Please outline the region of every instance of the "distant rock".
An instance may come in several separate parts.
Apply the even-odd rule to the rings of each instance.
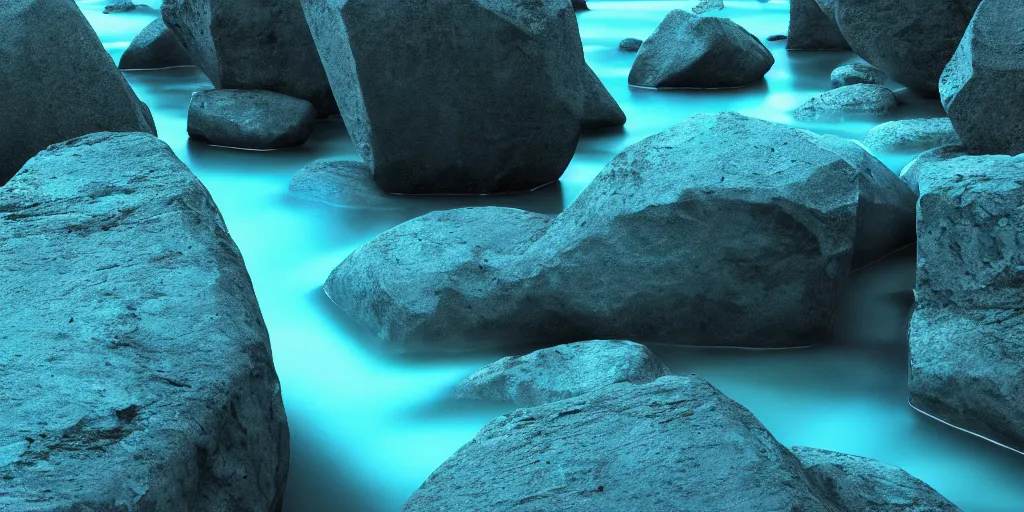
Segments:
[[[627,52],[637,52],[644,41],[636,38],[626,38],[619,42],[619,50]]]
[[[455,398],[473,400],[508,401],[519,407],[529,407],[589,393],[603,387],[622,382],[641,384],[653,381],[671,372],[645,345],[619,340],[595,340],[567,344],[539,350],[523,356],[506,357],[475,372],[460,383],[455,390]]]
[[[3,510],[153,511],[216,510],[277,511],[281,507],[289,463],[289,432],[267,332],[243,261],[206,189],[163,142],[146,133],[96,133],[55,145],[35,156],[0,192],[0,373],[0,475]]]
[[[403,198],[384,192],[374,182],[371,169],[364,162],[335,160],[319,160],[306,165],[289,183],[289,192],[298,197],[341,207],[376,210],[390,210],[410,208],[409,198]]]
[[[846,41],[832,17],[823,12],[821,8],[815,0],[790,0],[790,17],[787,46],[787,50],[832,50],[845,51],[851,48]]]
[[[787,35],[777,34],[776,35],[772,35],[767,37],[766,39],[771,42],[783,41],[788,39]]]
[[[114,0],[105,5],[103,12],[104,14],[119,13],[130,12],[135,10],[137,6],[130,0]]]
[[[724,9],[724,0],[699,0],[698,4],[692,8],[692,13],[699,15],[715,10],[719,11]]]
[[[594,72],[588,65],[584,64],[581,93],[583,97],[582,101],[584,105],[581,126],[584,131],[604,129],[621,126],[626,123],[626,116],[617,103]]]
[[[774,63],[774,59],[770,52],[759,40],[737,24],[725,18],[697,16],[679,9],[669,13],[653,33],[640,48],[628,77],[629,84],[650,87],[675,87],[708,88],[737,87],[751,84],[761,80]]]
[[[75,3],[64,0],[5,0],[0,3],[0,46],[4,54],[0,61],[0,149],[0,185],[6,182],[30,158],[51,144],[98,131],[141,131],[155,134],[153,119],[147,106],[141,102],[116,67],[94,31]]]
[[[588,10],[588,6],[587,5],[586,0],[571,0],[574,10]]]
[[[874,150],[888,152],[918,152],[946,145],[960,145],[961,141],[948,118],[925,118],[900,120],[883,123],[870,130],[866,135],[864,141],[865,145]]]
[[[278,93],[263,91],[221,89],[196,92],[193,96],[188,111],[187,129],[190,138],[216,145],[248,149],[276,149],[301,145],[306,142],[312,133],[315,121],[315,110],[310,102]]]
[[[1024,4],[1018,0],[985,0],[980,4],[957,50],[943,72],[939,88],[943,104],[953,124],[969,151],[980,154],[1006,154],[1013,155],[1024,153],[1024,78],[1024,36],[1021,31],[1024,18]]]
[[[175,34],[167,28],[162,19],[158,18],[145,27],[131,42],[129,46],[122,55],[118,65],[119,69],[154,69],[193,64],[192,58],[182,45]]]
[[[507,208],[467,208],[431,213],[394,227],[355,251],[335,269],[323,287],[330,298],[351,317],[379,335],[387,350],[398,352],[474,351],[501,346],[549,345],[589,339],[626,339],[696,345],[763,347],[801,346],[819,341],[830,325],[836,298],[850,271],[913,241],[914,195],[895,175],[854,142],[728,113],[694,116],[667,131],[634,144],[615,158],[569,208],[556,217]]]
[[[833,89],[809,100],[798,108],[794,113],[795,119],[803,121],[840,121],[855,119],[875,118],[889,114],[897,108],[898,102],[893,92],[885,87],[869,84],[856,84]]]
[[[869,65],[858,63],[854,63],[840,66],[833,70],[830,75],[831,84],[833,88],[837,88],[850,85],[863,84],[883,85],[888,81],[888,76],[880,70]]]

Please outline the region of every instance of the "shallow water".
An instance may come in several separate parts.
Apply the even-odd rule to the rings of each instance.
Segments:
[[[555,213],[568,204],[615,154],[628,144],[662,130],[697,112],[731,111],[859,139],[877,122],[810,125],[794,122],[789,113],[805,100],[829,88],[828,73],[837,65],[857,60],[848,52],[785,52],[785,41],[766,43],[777,59],[764,84],[742,89],[714,91],[653,91],[628,88],[625,80],[634,54],[618,52],[617,43],[624,37],[645,38],[670,9],[692,7],[696,1],[591,1],[592,10],[578,15],[587,60],[630,118],[624,129],[586,137],[560,184],[531,194],[486,198],[436,198],[416,200],[420,210],[388,212],[340,209],[288,197],[287,182],[306,163],[324,157],[358,158],[339,121],[321,121],[312,140],[303,148],[274,152],[246,152],[189,142],[184,127],[191,92],[212,87],[194,67],[125,73],[142,99],[152,108],[160,135],[209,188],[244,256],[269,329],[292,434],[292,457],[286,511],[396,510],[423,480],[503,407],[453,404],[446,394],[461,378],[497,356],[396,360],[373,352],[364,333],[341,319],[319,288],[328,273],[352,250],[384,230],[432,208],[494,204]],[[821,447],[871,457],[902,467],[931,485],[968,512],[1024,511],[1024,457],[918,414],[907,405],[905,317],[913,284],[913,251],[867,269],[859,276],[839,319],[845,336],[829,346],[783,351],[724,350],[652,347],[674,371],[698,373],[755,413],[783,444]],[[80,2],[116,62],[132,37],[155,16],[154,11],[101,15],[103,1]],[[787,33],[788,2],[780,1],[727,0],[727,15],[759,37]],[[943,115],[939,103],[903,96],[908,103],[887,119]],[[898,170],[912,155],[879,155],[891,168]]]

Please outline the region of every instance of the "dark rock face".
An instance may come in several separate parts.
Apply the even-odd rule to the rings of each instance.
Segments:
[[[626,116],[601,81],[589,66],[584,63],[581,93],[583,97],[583,117],[581,123],[581,128],[586,131],[610,128],[624,125],[626,121]]]
[[[1024,355],[1024,300],[1024,253],[1020,233],[1024,228],[1024,214],[1019,206],[1024,202],[1024,156],[958,156],[952,148],[940,148],[916,172],[921,194],[917,225],[918,234],[917,303],[910,326],[910,404],[944,421],[1018,450],[1024,450]]]
[[[364,162],[333,160],[319,160],[311,163],[303,168],[289,183],[289,192],[297,197],[341,207],[378,210],[406,209],[414,206],[409,199],[389,194],[381,190],[373,180],[371,170]]]
[[[843,51],[851,49],[832,17],[823,12],[821,8],[815,0],[790,0],[790,15],[787,50],[836,50]]]
[[[149,109],[137,97],[116,67],[88,22],[74,3],[64,0],[6,0],[0,3],[0,46],[5,54],[0,60],[0,137],[0,185],[6,182],[30,158],[51,144],[97,131],[138,131],[156,133]]]
[[[623,340],[593,340],[562,345],[539,350],[523,356],[506,357],[473,373],[458,385],[455,391],[456,398],[470,400],[508,401],[520,407],[529,407],[585,394],[613,384],[624,382],[639,384],[651,382],[671,373],[667,367],[643,345]]]
[[[309,101],[322,118],[338,112],[337,107],[317,51],[298,0],[165,0],[162,9],[163,20],[177,36],[192,58],[217,88],[273,91]]]
[[[526,191],[558,180],[574,154],[583,118],[583,52],[574,11],[566,0],[542,0],[510,3],[493,0],[441,0],[425,3],[418,0],[303,0],[303,4],[350,134],[364,160],[373,170],[376,182],[387,192],[469,194]]]
[[[853,142],[728,113],[695,116],[667,131],[637,143],[618,155],[568,209],[555,218],[508,208],[470,208],[431,213],[393,228],[355,251],[335,269],[323,288],[335,303],[378,335],[390,350],[398,352],[465,351],[533,343],[555,344],[589,339],[627,339],[685,344],[761,347],[799,346],[817,342],[830,323],[836,295],[851,268],[870,262],[913,240],[914,196],[895,175]]]
[[[588,7],[586,3],[586,0],[571,0],[572,5],[575,11],[576,10],[588,10]]]
[[[135,10],[137,6],[130,0],[115,0],[105,5],[103,12],[104,14],[119,13],[130,12]]]
[[[681,10],[671,11],[640,48],[629,75],[628,82],[632,85],[651,87],[674,87],[707,88],[736,87],[748,85],[761,80],[774,63],[774,59],[769,50],[755,37],[740,26],[728,19],[713,17],[700,17]]]
[[[0,360],[5,364],[0,376],[0,477],[4,510],[239,510],[272,511],[280,509],[289,463],[289,434],[266,329],[241,257],[207,191],[163,142],[147,134],[97,133],[55,145],[32,159],[0,192]]]
[[[797,120],[808,121],[841,121],[849,119],[855,119],[874,118],[888,114],[897,108],[898,102],[893,92],[885,87],[869,84],[856,84],[833,89],[811,99],[802,105],[794,112],[794,116]]]
[[[312,133],[315,121],[315,110],[312,104],[304,100],[268,91],[233,90],[222,89],[196,92],[193,96],[188,111],[188,133],[191,138],[216,145],[250,149],[276,149],[304,144]]]
[[[193,64],[192,58],[181,44],[176,35],[167,28],[162,19],[156,19],[142,30],[131,42],[129,46],[122,55],[118,65],[119,69],[153,69],[189,65]]]
[[[965,147],[974,154],[1024,154],[1024,37],[1021,33],[1021,22],[1024,18],[1024,4],[1014,0],[985,0],[979,6],[957,50],[942,74],[940,88],[943,104]]]
[[[635,38],[627,38],[622,40],[619,44],[619,48],[621,51],[632,52],[637,52],[640,48],[643,42],[642,40]]]
[[[947,145],[959,145],[961,141],[948,118],[925,118],[900,120],[883,123],[870,130],[866,135],[864,141],[865,145],[876,151],[897,152],[917,152]]]
[[[880,70],[869,65],[857,63],[840,66],[833,70],[830,76],[831,86],[835,88],[851,85],[860,84],[884,85],[888,78],[886,74]]]

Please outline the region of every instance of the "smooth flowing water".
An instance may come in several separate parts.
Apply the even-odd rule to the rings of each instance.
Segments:
[[[374,352],[367,335],[341,318],[319,288],[329,273],[352,250],[388,228],[432,209],[491,204],[552,213],[568,205],[614,155],[631,143],[662,130],[697,112],[730,111],[860,139],[874,124],[800,125],[789,113],[802,102],[830,88],[828,73],[837,65],[857,60],[849,52],[785,52],[784,42],[766,43],[777,60],[763,84],[741,89],[713,91],[657,91],[629,88],[625,80],[634,55],[616,50],[622,37],[646,38],[670,9],[692,7],[696,1],[591,1],[592,10],[578,15],[586,58],[630,118],[624,129],[585,137],[560,184],[531,194],[495,197],[413,199],[418,209],[398,212],[360,211],[300,201],[287,195],[288,180],[306,163],[325,157],[359,159],[340,122],[321,121],[311,141],[301,148],[268,153],[217,148],[188,141],[185,116],[192,92],[212,87],[201,71],[191,67],[125,73],[135,90],[153,111],[160,136],[209,188],[244,256],[269,330],[292,435],[292,458],[285,509],[290,512],[349,510],[370,512],[397,510],[423,479],[504,408],[452,403],[447,394],[460,379],[501,354],[483,354],[470,357],[397,359]],[[871,457],[905,468],[969,512],[1024,511],[1024,457],[919,414],[908,406],[905,318],[913,286],[913,250],[858,275],[839,320],[844,335],[835,343],[808,349],[776,351],[720,350],[660,346],[651,348],[677,373],[698,373],[755,413],[783,444],[813,446]],[[79,2],[116,62],[131,38],[158,14],[152,10],[102,15],[103,0]],[[729,7],[717,15],[730,17],[761,38],[787,32],[788,3],[784,1],[725,0]],[[899,118],[943,115],[940,104],[903,95],[906,102],[894,115]],[[913,155],[878,155],[896,171]]]

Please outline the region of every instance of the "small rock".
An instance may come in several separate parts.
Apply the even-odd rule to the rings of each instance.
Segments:
[[[119,69],[154,69],[193,64],[192,58],[182,45],[175,34],[167,28],[162,19],[158,18],[145,27],[131,42],[129,46],[122,55],[118,65]]]
[[[104,14],[119,13],[129,12],[133,11],[138,7],[130,0],[115,0],[105,5],[103,12]]]
[[[777,34],[775,35],[771,35],[767,37],[767,41],[774,42],[786,40],[789,38],[785,35]]]
[[[886,115],[895,110],[898,105],[897,99],[892,91],[884,87],[870,84],[857,84],[837,88],[826,92],[806,102],[794,112],[794,116],[797,120],[806,121],[840,121],[852,119],[862,119],[873,118]]]
[[[698,4],[692,8],[692,13],[699,15],[715,10],[722,10],[725,8],[724,4],[724,0],[700,0]]]
[[[586,0],[572,0],[572,5],[575,11],[576,10],[588,10],[588,6],[587,5]]]
[[[303,168],[289,183],[289,192],[301,198],[342,207],[375,210],[390,210],[410,208],[410,201],[384,192],[374,181],[371,169],[364,162],[332,160],[320,160],[311,163]]]
[[[637,52],[640,48],[643,42],[642,40],[635,38],[626,38],[619,42],[619,50],[627,52]]]
[[[864,140],[866,146],[876,151],[889,152],[918,152],[946,145],[960,145],[960,139],[948,118],[941,117],[937,118],[923,118],[892,121],[880,124],[867,133]]]
[[[790,0],[790,16],[787,46],[787,50],[827,50],[848,51],[850,47],[840,31],[833,18],[824,12],[815,0]]]
[[[833,70],[830,76],[830,80],[833,88],[837,88],[850,85],[861,84],[865,84],[884,85],[888,78],[885,73],[869,65],[858,63],[854,63],[840,66]]]
[[[268,91],[250,91],[223,89],[196,92],[189,105],[187,130],[190,138],[216,145],[249,149],[276,149],[304,144],[312,133],[315,120],[315,108],[307,101]]]
[[[582,100],[584,105],[581,127],[584,131],[600,130],[624,125],[626,121],[626,116],[599,78],[589,66],[584,63],[583,68],[584,76],[582,80],[583,86],[580,92],[584,96]]]

